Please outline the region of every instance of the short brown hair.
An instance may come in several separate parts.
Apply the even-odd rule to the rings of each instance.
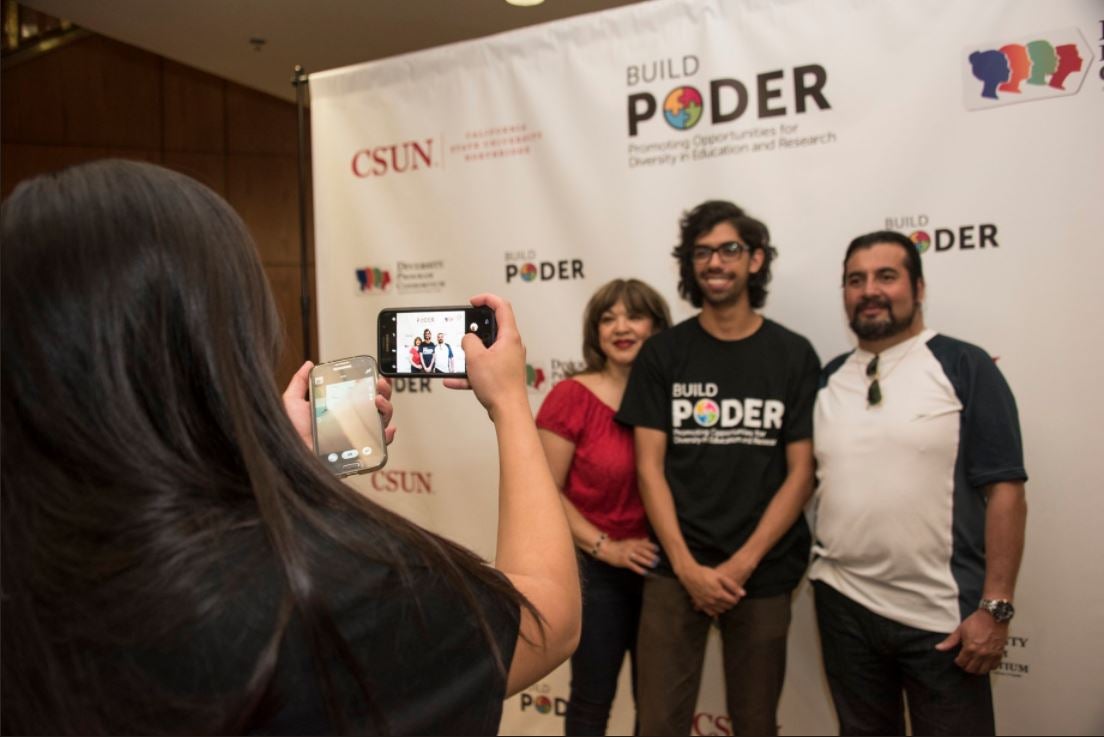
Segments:
[[[598,372],[604,369],[607,359],[599,345],[598,326],[602,315],[619,301],[623,303],[630,315],[635,314],[648,315],[653,321],[654,330],[658,331],[670,327],[671,319],[668,305],[662,296],[648,284],[636,279],[615,279],[599,288],[589,300],[584,313],[583,328],[583,356],[587,372]]]

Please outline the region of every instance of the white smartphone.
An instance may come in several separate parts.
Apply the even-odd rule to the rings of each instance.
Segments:
[[[309,378],[312,413],[312,432],[315,452],[323,462],[335,475],[340,477],[377,470],[387,462],[387,454],[382,418],[375,405],[376,387],[378,372],[375,360],[369,356],[356,356],[317,365],[311,369]]]

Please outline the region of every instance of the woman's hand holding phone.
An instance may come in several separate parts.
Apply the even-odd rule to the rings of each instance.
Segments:
[[[308,449],[313,449],[313,444],[311,422],[312,408],[309,401],[309,374],[314,365],[311,361],[306,361],[297,371],[290,381],[282,397],[285,409],[297,433],[304,442]],[[391,426],[393,415],[393,406],[390,400],[392,393],[392,386],[388,379],[380,377],[376,383],[375,406],[382,416],[385,443],[391,445],[397,429]]]
[[[487,409],[493,421],[497,409],[516,403],[524,404],[528,408],[525,379],[526,375],[525,351],[511,305],[507,300],[492,294],[480,294],[470,299],[472,306],[487,306],[494,310],[497,327],[497,339],[488,349],[476,335],[467,333],[461,341],[467,360],[468,379],[444,379],[445,386],[454,389],[472,389],[480,403]]]

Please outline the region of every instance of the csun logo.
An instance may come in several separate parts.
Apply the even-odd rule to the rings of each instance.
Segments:
[[[356,150],[351,160],[352,174],[358,178],[377,177],[390,173],[401,173],[434,167],[434,138],[429,138],[419,141],[411,140],[398,143]]]

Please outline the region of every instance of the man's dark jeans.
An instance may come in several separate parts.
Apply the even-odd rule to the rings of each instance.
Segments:
[[[814,581],[817,617],[827,677],[843,735],[905,735],[903,692],[907,695],[909,719],[913,735],[994,735],[995,727],[989,677],[969,674],[953,663],[959,649],[942,653],[933,648],[948,635],[912,628],[877,615],[822,582]]]

